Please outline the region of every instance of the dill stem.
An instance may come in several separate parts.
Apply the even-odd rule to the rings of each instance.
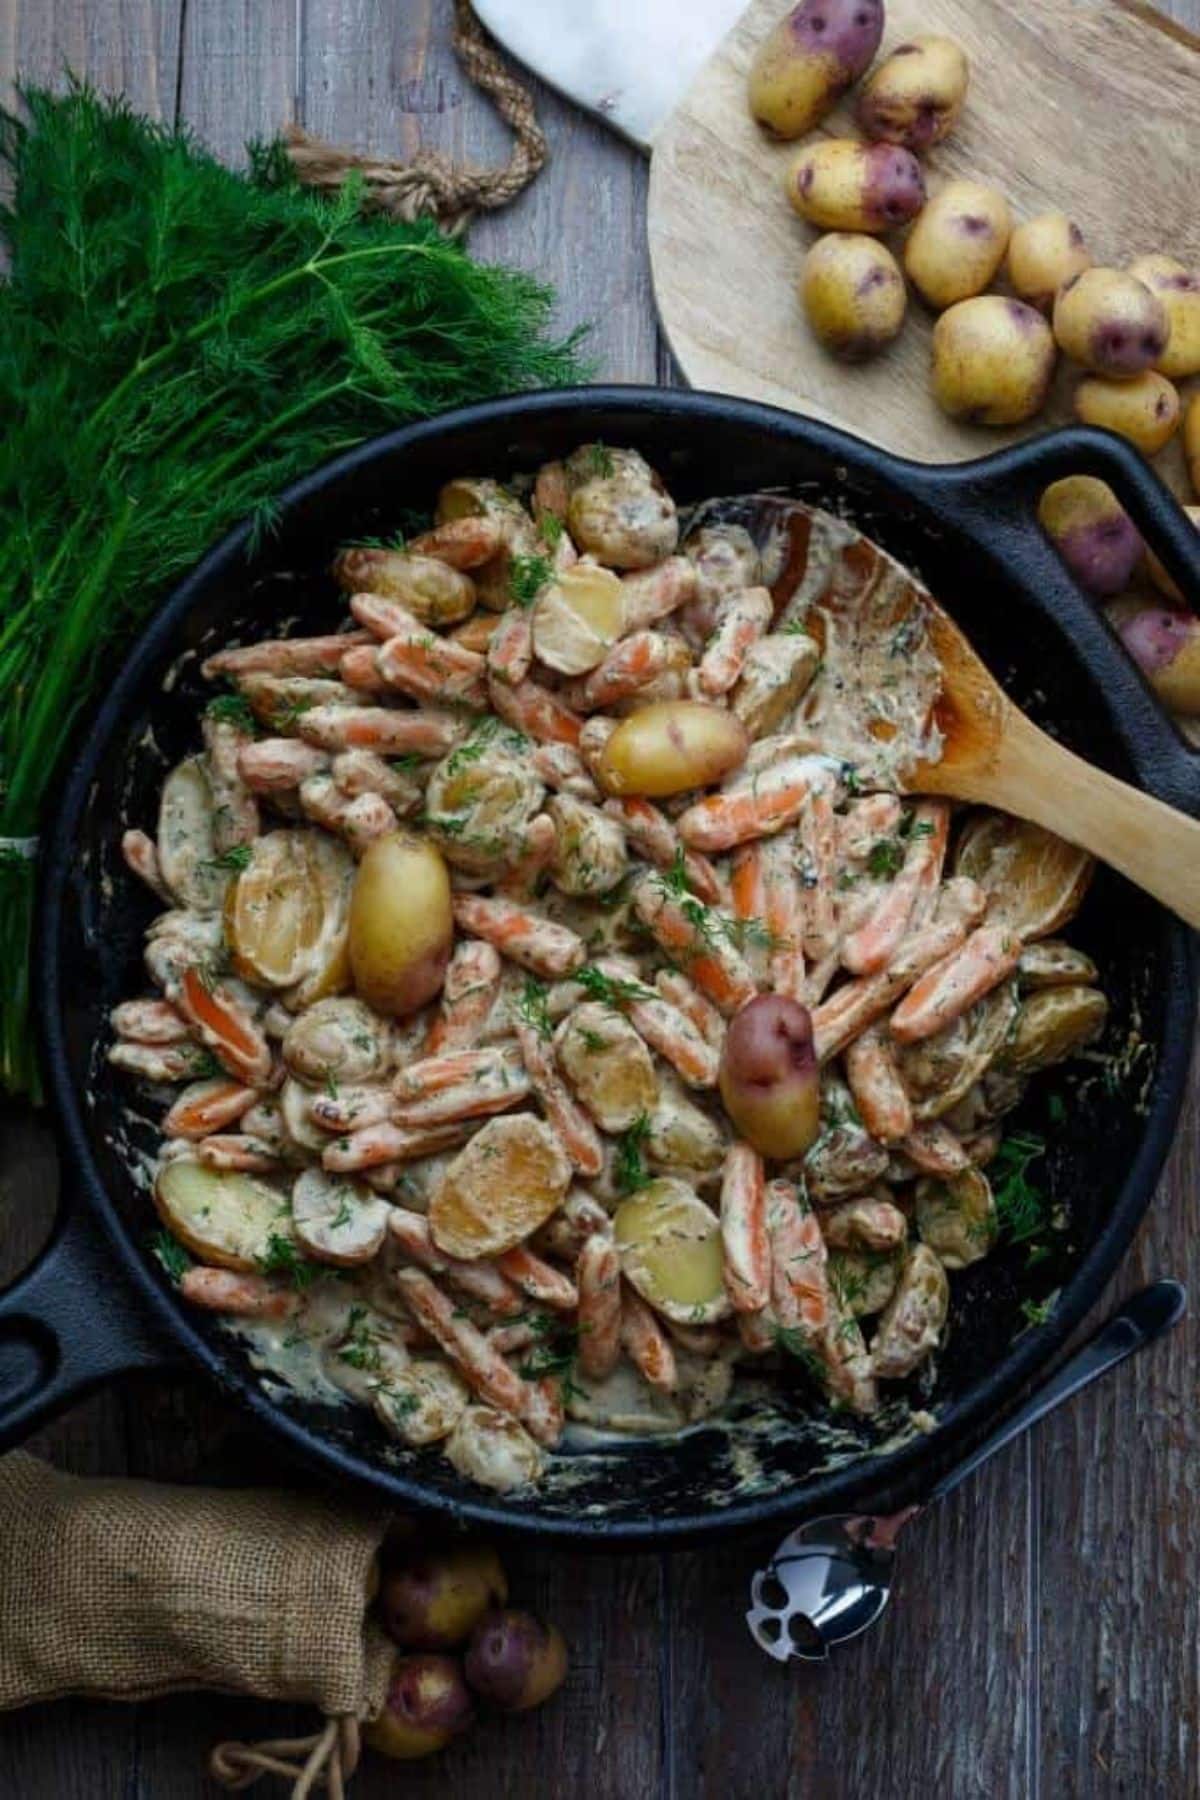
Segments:
[[[251,291],[230,311],[215,311],[171,339],[148,357],[140,357],[94,412],[84,429],[93,429],[139,380],[161,366],[181,350],[200,342],[218,328],[309,277],[320,278],[322,270],[381,256],[429,256],[428,246],[409,244],[385,244],[365,247],[326,258],[309,258],[305,262]]]

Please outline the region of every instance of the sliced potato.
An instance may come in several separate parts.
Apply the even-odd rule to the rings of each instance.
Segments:
[[[246,1272],[256,1270],[269,1252],[272,1238],[294,1239],[286,1196],[258,1177],[239,1172],[219,1171],[195,1162],[179,1160],[160,1168],[155,1182],[154,1197],[157,1210],[170,1233],[205,1264]]]
[[[1029,995],[1022,1005],[1010,1040],[1003,1051],[1002,1064],[1007,1069],[1023,1077],[1066,1060],[1097,1038],[1104,1029],[1108,1013],[1108,1003],[1103,993],[1095,987],[1075,985],[1049,988]]]
[[[959,840],[954,859],[954,873],[975,880],[988,895],[987,924],[1009,928],[1024,944],[1049,935],[1073,917],[1081,904],[1094,870],[1094,860],[1084,851],[1036,825],[1000,813],[986,812],[969,821]]]
[[[180,763],[166,776],[161,793],[157,833],[158,863],[163,880],[181,904],[203,913],[220,912],[231,877],[230,871],[217,865],[214,835],[214,804],[212,792],[202,759],[193,756]]]
[[[310,1109],[314,1096],[311,1090],[301,1082],[289,1077],[284,1082],[279,1092],[280,1114],[287,1137],[297,1150],[320,1154],[332,1142],[331,1135],[312,1120]]]
[[[351,997],[331,997],[312,1004],[291,1026],[282,1041],[282,1053],[289,1070],[301,1079],[317,1084],[333,1080],[350,1083],[370,1082],[382,1077],[390,1067],[391,1049],[387,1025],[361,1001]]]
[[[378,1253],[384,1241],[390,1209],[389,1202],[361,1184],[343,1177],[338,1179],[315,1167],[299,1174],[292,1189],[292,1217],[296,1237],[304,1252],[319,1261],[347,1267],[369,1262]]]
[[[504,1492],[535,1482],[543,1471],[544,1459],[539,1446],[518,1420],[487,1405],[469,1405],[463,1412],[445,1443],[445,1456],[459,1474],[495,1491]]]
[[[490,1119],[454,1158],[431,1199],[428,1216],[435,1244],[445,1253],[465,1259],[497,1255],[517,1246],[560,1206],[570,1184],[571,1166],[554,1130],[529,1114]]]
[[[724,1284],[724,1258],[719,1219],[686,1182],[664,1176],[621,1203],[612,1221],[624,1276],[653,1309],[680,1323],[708,1324],[729,1316],[730,1306]]]
[[[891,1251],[834,1251],[829,1255],[828,1270],[830,1287],[843,1312],[855,1318],[868,1317],[880,1312],[886,1307],[895,1292],[905,1254],[902,1248]]]
[[[677,1080],[664,1077],[661,1081],[659,1098],[650,1114],[645,1146],[647,1160],[652,1166],[665,1172],[676,1172],[690,1180],[713,1174],[723,1165],[728,1142],[714,1119],[691,1100]]]
[[[929,1038],[894,1050],[899,1072],[913,1102],[913,1114],[918,1123],[941,1118],[959,1103],[1001,1052],[1016,1023],[1020,1008],[1016,980],[1009,980],[983,998],[951,1024]]]
[[[268,833],[252,843],[250,860],[230,887],[225,904],[225,929],[236,972],[245,980],[272,988],[291,988],[304,979],[322,959],[330,914],[344,917],[353,864],[348,852],[325,832],[286,829]]]
[[[623,1016],[600,1002],[586,1002],[574,1009],[555,1034],[555,1048],[560,1066],[581,1101],[604,1131],[617,1132],[628,1130],[642,1114],[649,1114],[657,1104],[659,1088],[651,1055],[640,1036]]]
[[[300,1011],[322,999],[347,992],[352,984],[349,950],[349,912],[355,869],[354,859],[337,839],[323,832],[316,834],[317,841],[312,853],[310,871],[320,890],[324,904],[323,923],[319,941],[314,950],[309,971],[297,986],[282,995],[284,1004],[294,1011]]]
[[[990,1184],[979,1168],[973,1167],[948,1180],[924,1179],[916,1183],[915,1216],[920,1237],[935,1253],[947,1269],[962,1269],[983,1258],[994,1246],[998,1233],[995,1205]]]
[[[624,593],[620,579],[613,571],[585,561],[559,572],[537,597],[532,616],[533,643],[536,657],[547,666],[565,675],[582,675],[597,666],[624,631]]]
[[[941,1260],[926,1244],[917,1244],[905,1260],[897,1288],[882,1317],[870,1349],[873,1373],[881,1379],[901,1379],[913,1372],[938,1345],[949,1307],[949,1283]]]
[[[1098,969],[1093,960],[1082,951],[1060,940],[1046,939],[1025,948],[1019,959],[1017,977],[1021,991],[1036,991],[1061,986],[1090,985],[1098,981]]]
[[[410,1359],[402,1371],[376,1386],[372,1399],[373,1409],[384,1427],[409,1445],[419,1446],[437,1442],[449,1436],[466,1410],[470,1400],[470,1390],[449,1364],[428,1358]]]

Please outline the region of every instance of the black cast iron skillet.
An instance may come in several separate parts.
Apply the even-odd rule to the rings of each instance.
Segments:
[[[1048,1083],[1066,1107],[1038,1176],[1071,1206],[1071,1222],[1051,1260],[1028,1269],[1024,1249],[1003,1250],[955,1279],[950,1342],[924,1404],[938,1407],[939,1429],[888,1454],[864,1455],[850,1434],[851,1460],[832,1470],[807,1421],[812,1395],[784,1391],[764,1415],[703,1427],[668,1443],[558,1459],[544,1490],[508,1501],[463,1482],[442,1458],[388,1444],[366,1410],[324,1406],[262,1383],[234,1342],[180,1301],[146,1246],[154,1224],[148,1199],[129,1176],[129,1148],[153,1148],[153,1123],[129,1117],[130,1088],[103,1061],[109,1007],[144,986],[140,938],[155,905],[120,863],[122,823],[152,824],[163,769],[197,742],[198,650],[279,627],[326,631],[339,609],[326,570],[339,544],[393,528],[398,507],[424,507],[451,475],[528,470],[588,439],[638,446],[681,501],[781,486],[842,513],[923,577],[1013,693],[1077,751],[1177,806],[1200,813],[1200,769],[1087,599],[1073,584],[1032,519],[1045,483],[1072,472],[1106,478],[1187,592],[1200,593],[1195,533],[1139,456],[1109,434],[1065,430],[962,467],[910,464],[814,422],[717,396],[615,387],[526,396],[482,405],[394,433],[335,462],[284,495],[278,529],[255,545],[246,527],[232,533],[169,598],[129,655],[86,732],[43,847],[36,980],[48,1085],[62,1151],[64,1200],[55,1234],[39,1263],[0,1298],[0,1447],[85,1390],[125,1372],[189,1356],[247,1409],[333,1474],[366,1483],[404,1507],[424,1507],[553,1539],[651,1543],[716,1537],[819,1511],[882,1510],[918,1493],[1050,1358],[1101,1291],[1145,1212],[1175,1127],[1187,1071],[1196,1003],[1196,947],[1184,927],[1120,879],[1102,870],[1071,936],[1097,959],[1114,1012],[1107,1046],[1120,1054],[1112,1093],[1098,1068]],[[1049,1324],[1021,1331],[1020,1303],[1063,1288]],[[1035,1096],[1013,1124],[1047,1130],[1046,1100]]]

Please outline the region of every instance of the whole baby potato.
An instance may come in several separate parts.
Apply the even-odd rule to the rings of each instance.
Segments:
[[[372,1749],[392,1759],[411,1760],[435,1753],[472,1724],[475,1716],[471,1696],[457,1662],[447,1655],[418,1654],[395,1657],[392,1664],[384,1706],[379,1717],[363,1726],[363,1739]]]
[[[818,239],[806,257],[800,287],[801,299],[814,334],[826,349],[847,361],[862,361],[878,353],[896,337],[903,323],[908,298],[901,270],[891,252],[875,238],[864,234],[832,233]]]
[[[1190,271],[1173,257],[1159,254],[1140,257],[1130,264],[1128,271],[1158,296],[1167,312],[1169,332],[1166,348],[1154,366],[1162,374],[1173,380],[1180,380],[1200,373],[1200,274]]]
[[[867,138],[899,144],[917,153],[947,138],[963,109],[969,78],[968,59],[959,45],[947,37],[922,35],[900,45],[887,56],[863,86],[857,104],[857,119]]]
[[[1075,414],[1083,423],[1115,431],[1129,440],[1147,456],[1155,455],[1171,438],[1179,425],[1180,403],[1178,392],[1166,378],[1152,369],[1130,378],[1121,380],[1095,375],[1085,377],[1077,386],[1074,397]]]
[[[801,136],[821,121],[855,80],[868,68],[878,48],[884,25],[884,0],[802,0],[763,41],[752,64],[749,79],[749,104],[753,117],[775,136],[789,140]]]
[[[1168,315],[1161,299],[1133,275],[1112,268],[1092,267],[1069,279],[1058,291],[1053,308],[1053,330],[1060,348],[1073,360],[1094,373],[1128,378],[1150,368],[1163,356],[1169,337]]]
[[[442,1549],[412,1554],[384,1575],[379,1597],[382,1620],[388,1634],[402,1649],[447,1650],[464,1642],[487,1611],[505,1604],[508,1596],[507,1578],[495,1552],[488,1544],[460,1543]]]
[[[786,192],[793,209],[808,222],[827,231],[881,233],[907,222],[919,212],[925,201],[924,181],[919,163],[909,150],[889,144],[863,144],[853,140],[833,139],[807,145],[793,161],[786,176]]]
[[[1040,523],[1080,585],[1097,597],[1108,598],[1127,589],[1145,547],[1141,536],[1107,484],[1093,477],[1067,477],[1048,486],[1040,498],[1038,513]]]
[[[933,390],[937,402],[948,415],[970,423],[1001,426],[1020,423],[1034,416],[1044,404],[1053,375],[1055,360],[1054,338],[1043,316],[1023,302],[996,294],[968,299],[950,307],[938,320],[933,333]]]
[[[568,1652],[559,1628],[526,1612],[512,1609],[488,1613],[475,1627],[465,1656],[464,1669],[467,1682],[484,1700],[506,1712],[519,1712],[539,1706],[562,1685],[568,1671]]]
[[[1046,314],[1051,313],[1059,288],[1093,264],[1079,227],[1062,211],[1042,214],[1015,227],[1008,245],[1007,274],[1016,295]]]
[[[763,994],[750,1001],[733,1018],[726,1033],[719,1065],[719,1086],[724,1106],[740,1136],[767,1158],[789,1160],[806,1154],[820,1132],[820,1081],[809,1011],[797,1002],[779,994]]]
[[[1181,605],[1185,603],[1183,594],[1158,557],[1152,552],[1147,552],[1147,570],[1156,587],[1171,600]],[[1200,505],[1189,505],[1182,509],[1200,533]]]
[[[1003,260],[1011,230],[1011,217],[1006,198],[996,189],[970,179],[950,182],[923,208],[905,244],[904,255],[905,270],[926,303],[938,311],[981,293],[989,285]]]
[[[372,841],[359,864],[350,906],[349,954],[356,992],[377,1012],[389,1016],[413,1013],[441,990],[453,936],[450,882],[445,862],[433,844],[399,830]]]
[[[744,761],[750,744],[744,725],[728,711],[713,705],[695,701],[668,701],[644,706],[625,718],[608,739],[596,763],[596,778],[608,794],[665,797],[719,781]]]
[[[1183,450],[1189,478],[1194,491],[1200,498],[1200,393],[1193,395],[1187,405],[1183,426]]]
[[[1117,623],[1118,634],[1163,703],[1173,712],[1189,717],[1200,716],[1200,619],[1190,613],[1157,608],[1150,608],[1133,613]]]

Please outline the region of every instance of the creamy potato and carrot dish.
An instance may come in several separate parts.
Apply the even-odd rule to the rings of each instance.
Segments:
[[[430,528],[407,542],[345,549],[332,570],[350,611],[320,638],[267,638],[212,653],[197,749],[166,776],[155,830],[126,832],[125,859],[164,903],[145,941],[152,995],[116,1007],[111,1062],[169,1095],[154,1187],[167,1261],[189,1303],[225,1316],[262,1348],[301,1344],[327,1384],[366,1406],[405,1445],[439,1445],[461,1474],[497,1489],[534,1481],[566,1429],[675,1430],[721,1409],[740,1370],[810,1384],[814,1398],[864,1416],[935,1353],[947,1321],[949,1279],[1005,1236],[987,1172],[1030,1076],[1094,1040],[1107,1012],[1090,959],[1054,935],[1079,905],[1091,870],[1083,854],[1013,819],[907,793],[913,771],[939,754],[939,670],[927,637],[927,595],[910,574],[833,516],[769,495],[698,507],[683,524],[663,483],[636,452],[592,443],[512,489],[471,477],[444,486]]]

